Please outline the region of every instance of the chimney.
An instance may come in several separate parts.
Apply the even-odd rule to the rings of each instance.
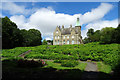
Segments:
[[[70,28],[72,28],[72,24],[71,23]]]
[[[60,30],[60,25],[59,28]]]
[[[64,25],[62,25],[62,28],[64,28]]]

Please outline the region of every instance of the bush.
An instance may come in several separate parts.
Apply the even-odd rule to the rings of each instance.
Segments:
[[[61,60],[54,60],[54,63],[61,63],[63,61]]]
[[[31,60],[26,60],[20,59],[19,61],[18,59],[17,65],[20,67],[43,67],[46,63],[42,60],[37,61]]]

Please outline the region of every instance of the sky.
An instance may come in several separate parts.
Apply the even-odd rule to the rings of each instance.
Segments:
[[[7,16],[11,19],[10,20],[16,23],[19,29],[39,29],[42,34],[42,38],[45,39],[49,40],[53,39],[53,33],[56,27],[56,26],[60,26],[64,25],[66,29],[67,28],[70,27],[71,23],[73,27],[74,27],[76,23],[77,17],[79,17],[81,26],[82,26],[81,33],[82,37],[85,38],[87,33],[88,29],[93,28],[96,32],[96,30],[100,30],[105,27],[112,27],[116,28],[118,24],[118,2],[108,2],[110,3],[102,2],[2,2],[2,7],[0,7],[0,11],[2,11],[2,13],[0,15],[2,17]]]

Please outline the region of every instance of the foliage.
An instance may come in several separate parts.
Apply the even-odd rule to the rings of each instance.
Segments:
[[[2,45],[3,43],[2,47],[3,49],[7,49],[21,46],[23,41],[23,37],[22,34],[21,34],[19,29],[18,29],[16,24],[11,21],[8,17],[4,17],[6,18],[2,18]]]
[[[103,44],[104,43],[105,44],[116,43],[120,43],[120,33],[119,35],[120,29],[120,23],[117,28],[107,27],[103,28],[100,30],[93,31],[95,30],[91,28],[92,29],[88,29],[87,35],[88,36],[84,38],[83,41],[85,43],[95,42],[99,42]]]
[[[120,53],[118,45],[120,44],[110,44],[102,45],[104,44],[99,44],[99,42],[94,42],[92,43],[76,45],[61,45],[63,46],[56,45],[52,46],[54,45],[44,45],[33,47],[18,47],[13,49],[5,50],[2,51],[2,56],[5,57],[11,57],[18,56],[20,54],[29,50],[31,50],[31,52],[30,53],[25,55],[25,58],[29,58],[40,59],[58,60],[58,61],[55,61],[59,63],[59,61],[60,60],[79,60],[79,59],[84,61],[87,60],[98,61],[102,61],[106,64],[110,65],[112,69],[117,65],[119,64],[120,55],[118,54]]]
[[[26,46],[36,46],[41,44],[41,40],[42,40],[40,31],[35,29],[32,29],[28,30],[28,31],[24,29],[25,30],[20,30],[15,23],[11,21],[8,17],[4,17],[3,19],[2,17],[2,37],[3,35],[2,40],[2,45],[3,43],[2,48],[4,49],[8,49],[17,47]]]
[[[47,45],[47,42],[45,38],[42,43],[42,45]]]
[[[79,62],[76,60],[63,60],[61,64],[62,66],[67,67],[76,67],[74,66],[78,65]]]
[[[107,65],[105,65],[105,64],[101,62],[97,62],[97,65],[98,69],[100,72],[109,73],[111,72],[111,66]]]
[[[42,60],[37,61],[31,60],[29,60],[19,59],[17,62],[18,67],[43,67],[46,63]]]
[[[113,35],[114,28],[110,27],[105,27],[107,28],[103,28],[101,31],[102,36],[101,34],[101,41],[100,39],[101,43],[112,43],[112,33]]]
[[[28,31],[24,29],[22,31],[21,29],[22,36],[23,34],[24,41],[23,42],[23,46],[34,46],[41,45],[41,40],[42,40],[40,31],[35,29],[29,29]]]

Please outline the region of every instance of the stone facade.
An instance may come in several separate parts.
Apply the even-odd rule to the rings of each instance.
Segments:
[[[79,18],[77,18],[77,22],[75,27],[71,27],[73,26],[71,24],[69,28],[64,28],[64,26],[60,27],[59,25],[59,27],[57,26],[53,34],[53,45],[58,45],[71,44],[82,44],[83,42],[82,41],[81,30],[81,26],[77,23],[79,22]]]

